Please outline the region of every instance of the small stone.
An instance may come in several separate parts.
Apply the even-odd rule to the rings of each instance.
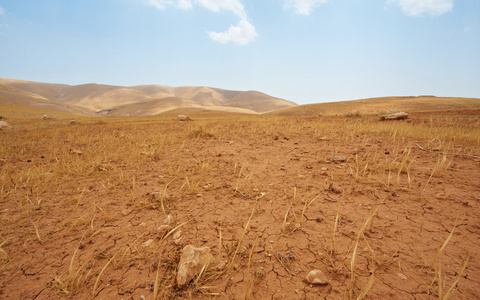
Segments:
[[[317,217],[316,220],[317,223],[319,223],[323,221],[323,218],[319,217]]]
[[[154,241],[153,239],[150,239],[148,240],[143,243],[142,244],[143,247],[149,247],[153,245]]]
[[[184,240],[182,236],[182,232],[181,230],[177,230],[173,235],[172,237],[173,239],[174,244],[178,246],[179,245],[183,244],[183,240]]]
[[[138,225],[138,226],[142,227],[146,227],[146,223],[144,222],[143,222]]]
[[[204,196],[200,193],[199,192],[196,196],[200,198],[201,197],[202,197]]]
[[[179,230],[175,231],[175,232],[172,237],[174,238],[172,239],[177,239],[181,238],[182,232],[181,230]]]
[[[167,215],[166,219],[164,219],[163,223],[167,225],[171,225],[173,224],[175,220],[174,219],[171,215]]]
[[[321,171],[326,171],[329,169],[325,167],[323,167],[322,166]]]
[[[70,149],[70,153],[78,155],[82,155],[82,151],[81,151],[77,149]]]
[[[407,279],[406,275],[405,275],[401,273],[397,273],[397,274],[401,279],[406,280]]]
[[[342,155],[336,155],[338,156],[333,156],[332,161],[335,162],[346,162],[348,158],[346,156]]]
[[[318,269],[310,271],[306,277],[306,281],[311,284],[316,285],[323,285],[328,284],[328,280],[325,274],[320,270],[316,270]]]

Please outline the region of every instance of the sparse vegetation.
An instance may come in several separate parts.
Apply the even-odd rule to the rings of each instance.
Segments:
[[[303,298],[325,297],[358,299],[384,297],[399,300],[418,294],[441,298],[474,298],[479,264],[478,193],[479,162],[473,157],[437,153],[480,154],[480,124],[476,115],[412,115],[411,122],[380,122],[375,115],[362,114],[362,118],[324,115],[320,118],[241,115],[221,116],[197,113],[188,124],[162,117],[84,119],[73,126],[66,125],[64,120],[11,120],[12,128],[0,136],[0,295],[13,298],[32,296],[42,300],[55,297],[112,299],[126,297],[156,299],[231,297],[261,299],[266,297]],[[175,280],[181,250],[185,244],[210,247],[215,257],[186,288],[179,289]],[[302,279],[314,268],[322,269],[329,279],[328,285],[308,285]],[[347,160],[333,161],[333,156],[346,156]],[[433,151],[420,150],[415,143]]]

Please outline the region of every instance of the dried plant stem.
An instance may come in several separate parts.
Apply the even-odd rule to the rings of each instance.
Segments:
[[[36,235],[41,244],[43,244],[43,241],[40,235],[38,228],[35,223],[32,222],[33,225],[35,229]]]
[[[251,213],[247,222],[242,233],[242,235],[239,241],[237,246],[230,263],[226,269],[227,269],[232,265],[241,246],[246,233],[249,227],[249,225],[257,206],[258,200],[254,203],[254,207],[252,209]]]
[[[480,156],[476,156],[472,155],[457,153],[451,153],[436,151],[428,149],[426,149],[422,147],[418,144],[415,145],[420,148],[423,151],[433,152],[434,153],[448,155],[463,156],[470,157],[478,159],[480,159]]]
[[[112,261],[118,253],[118,251],[116,254],[112,256],[112,257],[105,265],[100,272],[98,276],[94,285],[92,294],[92,298],[95,298],[96,294],[96,289],[98,286],[101,276],[107,267]]]

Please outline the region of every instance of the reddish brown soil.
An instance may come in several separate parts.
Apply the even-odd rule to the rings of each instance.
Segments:
[[[447,156],[449,166],[444,172],[430,176],[443,155],[420,150],[414,142],[426,147],[428,140],[391,139],[390,135],[345,132],[340,128],[313,136],[310,121],[284,125],[275,122],[255,127],[251,121],[204,123],[213,135],[185,136],[195,128],[195,121],[188,124],[166,121],[159,125],[136,123],[68,126],[55,124],[48,127],[1,132],[4,149],[1,163],[4,188],[1,201],[0,299],[92,298],[93,288],[97,299],[153,299],[156,278],[160,298],[179,299],[213,297],[233,299],[340,299],[357,298],[372,277],[373,282],[366,299],[434,299],[439,297],[439,267],[447,291],[460,273],[463,261],[469,257],[466,269],[460,276],[453,299],[476,299],[480,293],[480,160],[471,157]],[[214,255],[227,262],[227,267],[218,272],[212,268],[197,283],[193,282],[185,289],[177,289],[174,276],[180,250],[187,244],[210,247]],[[29,192],[29,182],[16,185],[14,171],[44,165],[46,171],[60,160],[68,160],[70,171],[51,175],[54,179]],[[177,129],[184,136],[164,146],[166,152],[150,153],[154,139],[137,139],[135,135],[143,131],[167,132]],[[107,151],[101,152],[101,139],[108,132],[142,155],[123,158]],[[157,230],[169,212],[180,226],[182,241],[175,243],[171,234],[163,242]],[[356,177],[356,159],[369,153],[376,154],[377,169],[369,171],[374,175]],[[388,167],[408,149],[412,149],[408,159],[413,160],[409,173],[391,170],[391,184],[388,178]],[[321,269],[330,280],[327,285],[313,286],[303,280],[312,269]],[[60,282],[66,282],[71,264],[79,286],[62,293]],[[451,144],[451,151],[480,155],[480,146]],[[167,184],[166,214],[152,193],[164,191]],[[105,157],[94,164],[86,161],[93,146]],[[39,132],[46,139],[25,143],[33,131]],[[76,136],[87,131],[93,143],[87,145]],[[333,155],[347,155],[348,162],[333,162]],[[454,228],[453,236],[435,261],[436,255]],[[372,222],[361,232],[362,226],[373,213]],[[61,146],[56,150],[50,146],[53,140]],[[15,153],[5,149],[19,144]],[[38,240],[33,223],[37,227],[42,241]],[[154,241],[152,246],[141,245],[150,239]],[[75,159],[82,171],[74,171]],[[352,257],[355,252],[354,269],[351,273]],[[71,153],[69,149],[78,149],[82,154]],[[334,227],[336,218],[339,224],[334,235]],[[276,133],[275,126],[283,128]]]

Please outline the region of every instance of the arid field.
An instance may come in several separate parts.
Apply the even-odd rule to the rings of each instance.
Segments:
[[[66,116],[46,119],[13,117],[6,120],[11,125],[0,132],[0,299],[330,299],[476,299],[480,293],[480,110],[456,110],[431,112],[412,112],[406,121],[380,121],[377,114],[356,113],[321,115],[317,113],[252,115],[218,112],[190,111],[191,121],[179,122],[175,112],[146,117],[93,118]],[[177,274],[181,251],[187,245],[209,247],[213,256],[186,286],[178,287]],[[321,284],[312,284],[306,280],[307,273],[317,268],[327,277]]]

